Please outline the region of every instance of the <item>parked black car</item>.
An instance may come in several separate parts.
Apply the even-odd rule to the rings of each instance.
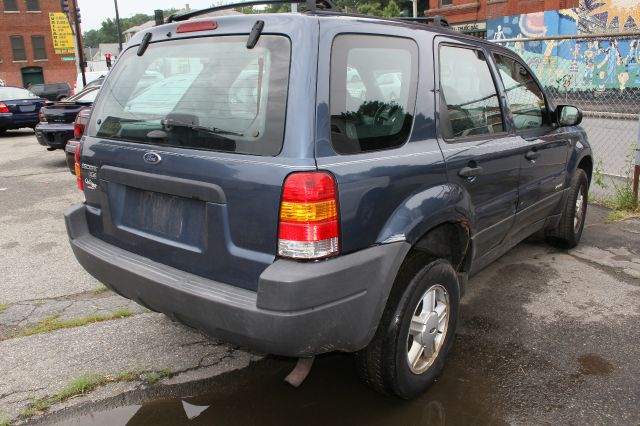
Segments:
[[[38,122],[38,115],[41,108],[45,103],[45,99],[42,99],[26,89],[14,87],[3,87],[0,87],[0,133],[4,133],[7,130],[27,127],[34,128]]]
[[[310,0],[305,13],[248,15],[187,20],[201,12],[188,13],[173,22],[139,32],[127,45],[105,81],[77,153],[77,182],[87,201],[66,211],[65,218],[73,253],[86,270],[117,293],[179,321],[236,344],[279,355],[306,357],[332,351],[355,352],[358,370],[365,383],[381,392],[411,399],[436,380],[454,340],[461,298],[467,279],[535,232],[543,232],[554,245],[576,247],[583,231],[593,160],[578,108],[552,104],[527,64],[514,52],[504,47],[439,27],[390,19],[353,16],[319,8]],[[162,73],[160,80],[139,92],[146,70]]]
[[[33,93],[41,97],[51,101],[58,101],[63,100],[71,96],[71,86],[65,82],[57,83],[34,84],[29,87],[29,90]]]
[[[38,142],[49,150],[64,149],[68,140],[74,138],[74,122],[78,113],[83,109],[92,105],[99,91],[100,86],[93,86],[66,100],[46,105],[40,110],[40,122],[35,128],[36,135]]]

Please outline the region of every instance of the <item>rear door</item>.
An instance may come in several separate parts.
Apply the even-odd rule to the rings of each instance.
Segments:
[[[494,56],[497,69],[504,87],[516,135],[525,149],[519,160],[521,169],[519,187],[519,195],[516,224],[513,230],[513,235],[533,233],[531,226],[542,226],[545,219],[557,209],[567,177],[567,169],[566,165],[570,146],[570,135],[553,125],[548,106],[544,93],[528,68],[516,56],[495,52]]]
[[[512,226],[517,205],[521,147],[520,139],[509,133],[509,125],[485,51],[480,48],[445,39],[438,38],[436,51],[439,89],[438,115],[439,138],[446,163],[449,180],[463,187],[469,196],[473,211],[475,256],[482,256],[499,246]]]
[[[312,148],[313,140],[287,127],[287,134],[295,143],[296,153],[285,144],[285,122],[292,50],[300,62],[290,76],[297,93],[309,93],[316,59],[308,45],[292,46],[291,38],[263,33],[254,49],[247,48],[247,39],[256,19],[241,18],[231,21],[220,21],[214,35],[195,33],[192,38],[155,36],[164,41],[152,42],[140,57],[136,45],[123,53],[107,78],[95,103],[82,150],[82,172],[88,209],[89,231],[98,238],[158,262],[217,281],[256,290],[260,273],[274,260],[277,246],[278,215],[283,181],[290,172],[298,170],[315,170],[313,155],[305,155],[301,148],[305,142]],[[287,123],[312,130],[313,109],[293,108]],[[150,86],[144,78],[151,72],[160,77]]]

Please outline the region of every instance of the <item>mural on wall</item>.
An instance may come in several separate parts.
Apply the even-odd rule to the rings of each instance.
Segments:
[[[562,90],[589,90],[604,91],[613,89],[623,91],[629,88],[640,88],[640,36],[629,37],[617,35],[622,32],[640,31],[640,0],[581,0],[579,8],[509,16],[489,20],[487,24],[487,34],[489,41],[512,40],[503,44],[515,51],[524,58],[544,85]],[[582,34],[604,34],[608,36],[591,39],[559,39],[539,41],[528,41],[523,39]]]

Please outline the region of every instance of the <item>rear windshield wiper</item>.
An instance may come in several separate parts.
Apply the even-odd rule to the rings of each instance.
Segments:
[[[223,135],[244,136],[244,133],[227,130],[215,127],[206,127],[184,122],[176,121],[172,119],[162,119],[161,123],[165,131],[171,131],[173,127],[178,127],[187,128],[192,130],[201,131],[213,134]]]

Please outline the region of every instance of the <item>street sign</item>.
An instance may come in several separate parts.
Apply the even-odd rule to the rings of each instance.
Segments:
[[[57,13],[49,13],[50,23],[55,53],[59,55],[66,55],[75,53],[74,41],[73,34],[66,15],[63,13],[55,12]]]
[[[64,61],[74,61],[77,59],[74,57],[62,57],[61,60]]]

